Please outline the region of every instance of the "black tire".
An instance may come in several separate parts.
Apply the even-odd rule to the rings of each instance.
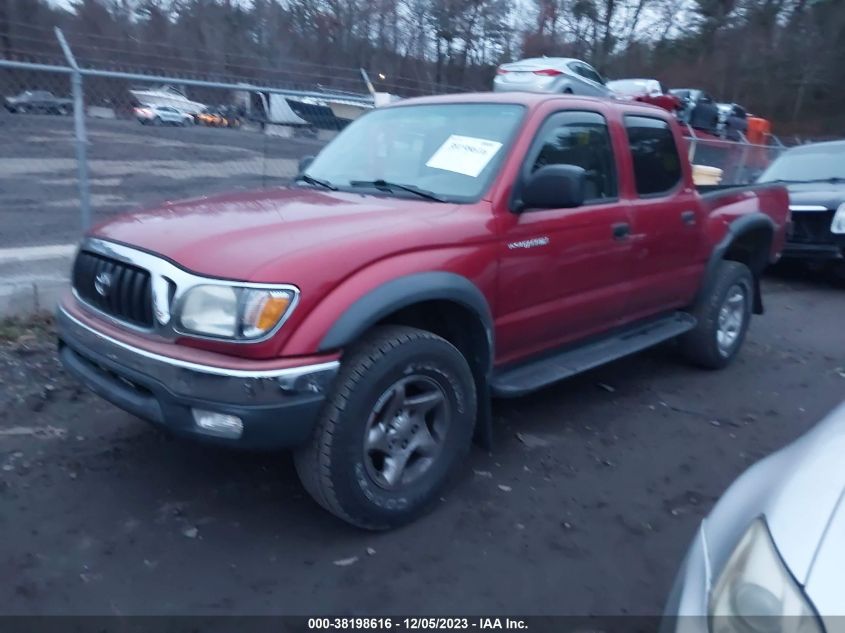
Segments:
[[[717,369],[725,367],[735,358],[741,347],[749,326],[754,294],[754,278],[748,267],[741,263],[733,261],[722,261],[711,281],[707,295],[701,298],[690,312],[699,321],[694,329],[680,337],[680,348],[685,357],[692,363],[704,368]],[[742,320],[738,322],[726,320],[721,321],[720,317],[724,318],[724,310]],[[742,293],[742,303],[738,307],[736,299],[736,292]]]
[[[154,126],[162,126],[163,124],[163,120],[159,117],[155,117],[152,122]]]
[[[377,327],[344,356],[341,369],[310,441],[295,453],[296,469],[305,488],[320,505],[346,522],[365,529],[376,530],[388,529],[409,522],[424,512],[438,498],[441,491],[470,448],[476,414],[476,396],[473,376],[462,354],[447,341],[429,332],[405,326]],[[442,395],[437,413],[448,420],[440,437],[437,452],[424,464],[408,459],[407,464],[422,464],[422,472],[414,479],[391,490],[372,468],[378,451],[369,453],[366,443],[381,405],[383,411],[391,401],[388,395],[395,385],[417,377],[431,384]],[[397,437],[399,432],[392,429],[384,432],[384,438]]]

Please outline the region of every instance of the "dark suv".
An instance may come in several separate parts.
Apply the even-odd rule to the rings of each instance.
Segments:
[[[759,182],[783,182],[789,189],[792,222],[783,256],[803,259],[817,268],[830,269],[840,280],[845,281],[845,141],[810,144],[793,148],[780,155],[759,178]]]

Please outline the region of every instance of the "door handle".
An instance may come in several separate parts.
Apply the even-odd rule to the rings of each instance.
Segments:
[[[613,224],[612,229],[614,239],[618,240],[622,240],[627,238],[630,234],[630,225],[625,222]]]
[[[688,210],[684,211],[680,214],[682,221],[685,225],[694,225],[696,222],[696,215],[694,211]]]

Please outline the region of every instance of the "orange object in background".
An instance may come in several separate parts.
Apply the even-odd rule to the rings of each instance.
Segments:
[[[771,121],[758,117],[748,117],[747,141],[753,145],[747,157],[747,168],[758,171],[766,168],[774,157],[770,151],[768,144],[769,137],[771,136]]]
[[[765,145],[768,137],[771,135],[771,123],[766,119],[758,117],[748,117],[747,122],[748,122],[747,137],[748,141],[752,144],[759,145]]]

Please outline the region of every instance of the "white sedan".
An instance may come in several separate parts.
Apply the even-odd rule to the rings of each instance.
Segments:
[[[175,125],[182,126],[194,124],[196,119],[190,114],[170,106],[142,105],[134,109],[135,116],[141,124],[164,125]]]
[[[676,578],[666,609],[663,630],[718,633],[740,631],[751,633],[823,633],[843,630],[845,611],[845,403],[797,441],[754,465],[734,482],[703,521]]]

